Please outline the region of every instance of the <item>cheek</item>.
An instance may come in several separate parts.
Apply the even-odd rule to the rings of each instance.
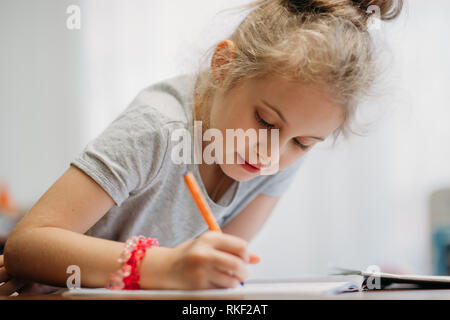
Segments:
[[[221,117],[221,113],[222,113],[219,108],[215,107],[216,108],[213,108],[210,114],[209,122],[210,128],[218,128],[218,129],[222,128],[222,125],[221,120],[223,120],[223,117]]]
[[[242,128],[243,124],[243,117],[244,119],[243,111],[237,110],[231,106],[227,106],[226,104],[222,104],[217,106],[211,114],[210,123],[212,127],[225,131],[227,129],[233,129]]]
[[[247,110],[242,110],[240,111],[238,110],[231,113],[231,112],[223,116],[219,115],[218,119],[215,120],[216,126],[215,127],[221,130],[225,136],[226,129],[232,129],[234,130],[241,129],[245,131],[249,129],[254,129],[257,133],[258,128],[252,118],[251,113]]]
[[[280,155],[279,169],[281,170],[289,167],[298,161],[306,154],[306,151],[298,151],[294,150],[290,150]]]

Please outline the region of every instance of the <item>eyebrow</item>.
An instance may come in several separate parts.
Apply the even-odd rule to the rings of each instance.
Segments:
[[[285,118],[281,112],[274,106],[270,105],[269,103],[264,100],[261,100],[265,105],[271,109],[272,109],[286,124],[287,122]],[[310,138],[315,139],[320,141],[324,141],[326,139],[322,137],[308,136],[303,137],[306,138]]]

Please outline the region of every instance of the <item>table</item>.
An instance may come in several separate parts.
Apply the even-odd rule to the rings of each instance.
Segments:
[[[427,289],[390,289],[388,290],[366,291],[345,293],[332,296],[328,295],[324,296],[292,295],[288,295],[281,297],[281,299],[290,300],[412,300],[450,300],[450,289],[435,289],[431,290]],[[136,299],[139,300],[160,300],[173,299],[172,297],[162,296],[147,298],[125,296],[107,297],[69,297],[58,294],[50,294],[48,295],[25,296],[5,297],[0,297],[0,300],[106,300]],[[247,295],[232,300],[272,300],[280,299],[280,296],[260,295]],[[206,297],[194,296],[192,297],[183,297],[182,300],[201,300],[205,299],[210,300],[219,300],[223,299],[230,300],[230,297],[214,297],[216,298]]]

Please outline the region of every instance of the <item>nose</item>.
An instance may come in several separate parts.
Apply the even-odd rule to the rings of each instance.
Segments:
[[[270,166],[278,164],[282,156],[288,149],[291,142],[291,137],[279,131],[275,136],[272,132],[269,139],[259,139],[258,147],[259,153],[258,151],[258,156],[261,161],[264,165],[270,167]]]
[[[255,146],[255,150],[257,157],[257,163],[256,165],[261,168],[268,168],[278,163],[282,153],[282,151],[278,145],[270,144],[269,145],[265,144],[258,144],[258,146]]]
[[[270,167],[272,164],[272,160],[270,156],[264,154],[264,152],[258,152],[258,158],[260,162],[262,168],[263,167]]]

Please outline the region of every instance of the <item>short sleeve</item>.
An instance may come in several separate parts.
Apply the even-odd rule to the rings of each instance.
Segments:
[[[282,170],[273,175],[268,178],[260,192],[260,193],[273,196],[281,196],[288,188],[291,184],[294,178],[296,173],[303,162],[304,158],[303,156],[300,160],[293,164],[289,167]]]
[[[82,153],[70,163],[79,168],[97,182],[111,197],[118,207],[136,190],[156,177],[162,165],[167,151],[168,137],[162,121],[162,116],[156,108],[146,105],[135,106],[131,105],[120,115],[96,138],[88,143]]]

